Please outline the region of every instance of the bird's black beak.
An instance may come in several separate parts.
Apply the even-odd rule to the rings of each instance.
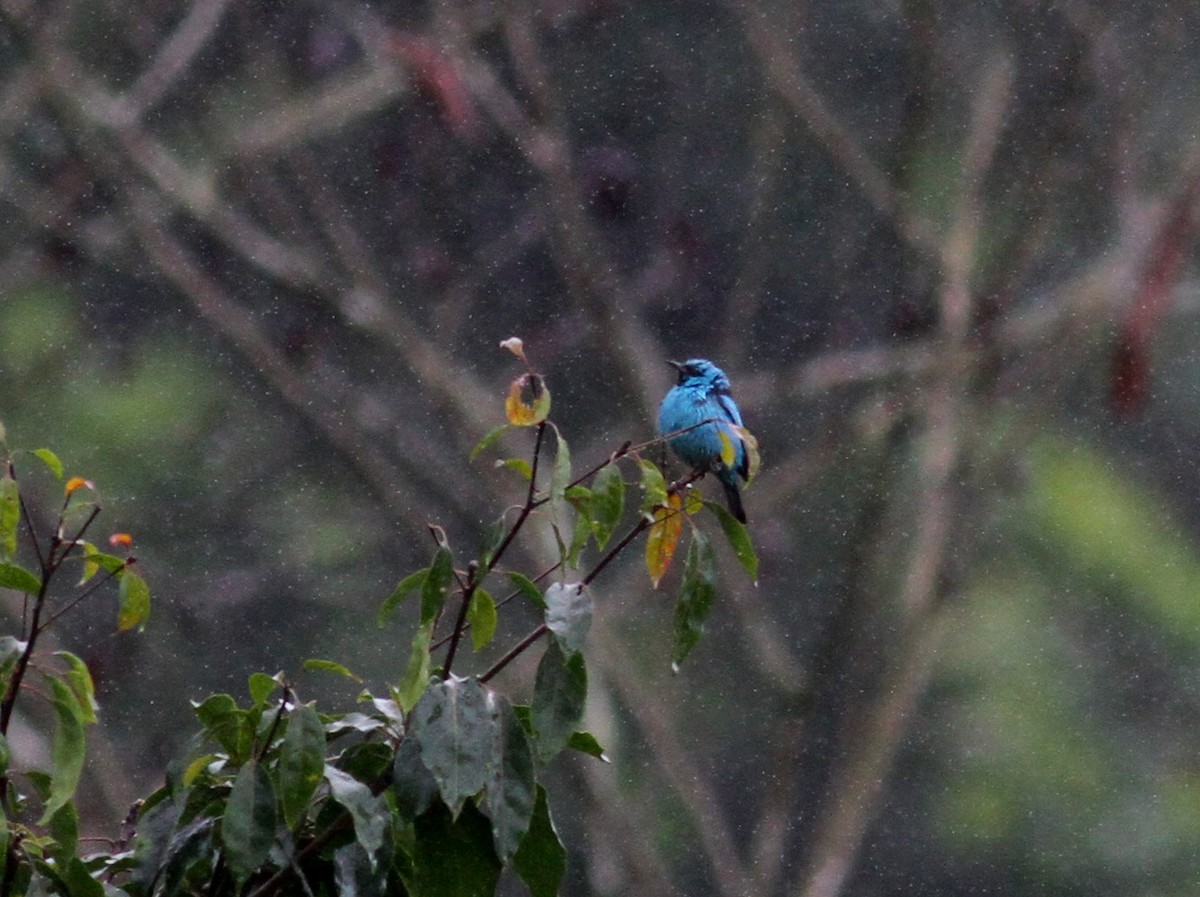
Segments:
[[[666,363],[676,369],[678,376],[678,381],[681,385],[685,378],[684,367],[685,367],[684,363],[670,360]]]

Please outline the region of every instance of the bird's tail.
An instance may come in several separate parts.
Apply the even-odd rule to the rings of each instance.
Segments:
[[[743,524],[747,523],[747,519],[742,502],[739,485],[733,472],[729,470],[728,477],[717,475],[724,491],[728,510],[737,520]]]

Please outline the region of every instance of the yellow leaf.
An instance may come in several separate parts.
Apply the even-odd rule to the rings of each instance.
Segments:
[[[701,512],[704,508],[704,503],[703,496],[697,488],[688,487],[684,495],[684,509],[688,515],[693,515]]]
[[[505,401],[505,408],[508,422],[516,426],[530,426],[538,424],[545,420],[549,413],[551,400],[549,391],[545,386],[543,378],[536,373],[526,373],[514,380],[511,385]]]
[[[646,563],[652,586],[656,588],[668,569],[681,536],[683,525],[682,500],[677,492],[668,496],[666,505],[661,505],[654,510],[654,522],[650,527],[646,551]]]
[[[760,469],[761,461],[757,439],[744,427],[732,425],[744,444],[748,462],[747,485],[754,480]]]

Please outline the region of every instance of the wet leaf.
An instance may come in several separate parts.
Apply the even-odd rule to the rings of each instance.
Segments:
[[[17,482],[11,477],[6,474],[0,478],[0,561],[10,561],[15,554],[16,550],[17,531],[20,517],[20,507],[19,488]]]
[[[54,475],[56,479],[62,479],[64,471],[62,463],[56,454],[48,448],[42,448],[33,451],[34,456],[40,459]]]
[[[495,602],[489,593],[480,587],[476,587],[468,607],[467,619],[471,627],[470,632],[474,649],[478,651],[487,646],[494,636],[497,624],[497,612]]]
[[[119,597],[118,631],[125,631],[135,627],[142,628],[150,615],[150,594],[148,586],[143,578],[127,566],[120,574]]]
[[[616,463],[612,463],[600,469],[593,481],[591,506],[593,530],[599,549],[603,550],[620,520],[624,509],[624,483],[620,469]]]
[[[534,808],[536,780],[533,754],[528,736],[507,698],[493,692],[488,692],[494,717],[492,753],[492,775],[486,786],[484,808],[491,820],[496,852],[505,864],[511,859],[528,829]]]
[[[506,575],[510,582],[529,600],[539,609],[543,609],[547,606],[545,599],[540,589],[531,579],[516,571],[506,571]]]
[[[85,757],[85,744],[84,723],[87,716],[75,693],[67,683],[56,676],[46,676],[51,688],[51,704],[54,710],[55,724],[51,742],[51,769],[50,790],[40,824],[45,825],[55,813],[73,798],[82,770]]]
[[[716,594],[715,575],[715,556],[711,544],[701,531],[694,529],[685,560],[683,578],[675,610],[674,631],[673,667],[677,669],[698,642],[704,631],[704,626]]]
[[[502,865],[495,852],[491,828],[485,816],[469,801],[456,819],[441,803],[436,803],[416,820],[414,827],[415,838],[413,856],[416,887],[413,892],[423,897],[491,897],[495,892]]]
[[[405,712],[412,710],[425,690],[429,682],[431,670],[431,659],[430,652],[434,620],[419,625],[412,639],[409,659],[404,673],[395,690],[396,700]]]
[[[94,683],[89,670],[83,660],[71,652],[63,651],[56,651],[55,655],[67,664],[68,669],[63,675],[64,680],[76,694],[84,723],[94,723],[98,721],[97,716],[98,705],[95,699]]]
[[[749,535],[748,529],[741,523],[722,505],[706,500],[703,505],[717,516],[727,540],[739,562],[755,584],[757,583],[758,559]]]
[[[582,653],[566,655],[556,640],[551,640],[539,664],[535,679],[534,694],[530,714],[536,737],[538,755],[543,762],[548,762],[566,746],[572,734],[578,729],[583,713],[587,691],[587,678]]]
[[[334,673],[348,679],[360,683],[364,681],[360,676],[341,664],[333,661],[316,658],[311,658],[304,661],[302,667],[305,670],[316,670]]]
[[[231,789],[222,824],[222,842],[224,846],[224,855],[231,873],[240,886],[266,862],[274,841],[276,824],[276,796],[268,773],[256,760],[248,760],[240,770]]]
[[[279,754],[279,771],[280,801],[286,826],[294,830],[303,817],[305,810],[323,777],[326,739],[324,727],[316,710],[309,705],[300,705],[289,714],[286,730]]]
[[[566,871],[567,856],[550,815],[545,788],[538,785],[535,805],[529,829],[513,859],[514,869],[528,887],[531,897],[557,897]]]
[[[643,495],[641,507],[642,511],[651,511],[667,502],[667,484],[659,468],[652,462],[642,458],[639,463],[641,474],[641,484]]]
[[[389,620],[401,603],[422,588],[430,570],[425,568],[408,575],[402,579],[380,605],[377,616],[377,623],[381,628]]]
[[[505,400],[505,409],[508,422],[514,426],[531,426],[541,423],[548,417],[551,405],[550,392],[539,374],[530,372],[521,375],[512,382]]]
[[[469,455],[469,461],[473,461],[477,456],[488,448],[503,436],[506,432],[512,428],[512,424],[506,423],[498,426],[489,431],[473,448]]]
[[[656,508],[654,512],[654,522],[650,528],[647,540],[646,555],[646,564],[652,586],[656,588],[669,568],[682,533],[683,523],[682,500],[677,492],[668,496],[668,504]]]
[[[37,595],[40,589],[40,581],[34,574],[19,566],[8,563],[0,563],[0,588],[14,589],[32,595]]]
[[[592,622],[593,600],[590,590],[582,583],[554,583],[546,590],[545,597],[546,605],[545,620],[547,627],[554,635],[565,653],[570,654],[579,651]]]
[[[456,817],[465,801],[484,788],[490,774],[491,750],[495,723],[485,688],[476,679],[462,680],[451,678],[434,684],[427,688],[413,711],[411,733],[419,742],[423,761],[436,780],[442,799]]]

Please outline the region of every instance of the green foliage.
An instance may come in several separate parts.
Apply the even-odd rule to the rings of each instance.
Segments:
[[[16,856],[6,888],[64,895],[269,895],[281,893],[483,897],[494,893],[502,869],[511,868],[535,897],[557,895],[566,872],[566,852],[555,830],[541,771],[565,748],[606,761],[597,738],[580,729],[588,689],[583,647],[595,610],[591,582],[615,556],[649,528],[652,514],[639,515],[623,538],[610,547],[627,505],[620,463],[628,454],[638,462],[647,510],[668,501],[678,517],[698,511],[698,502],[685,504],[656,467],[627,446],[589,472],[575,477],[567,439],[546,419],[549,391],[532,371],[539,388],[511,394],[508,411],[518,419],[491,431],[472,453],[479,454],[516,425],[536,428],[534,457],[503,462],[527,475],[525,506],[497,518],[477,557],[461,569],[442,530],[433,528],[437,544],[429,565],[402,578],[378,607],[377,624],[393,626],[402,603],[419,595],[407,662],[382,697],[363,690],[356,711],[323,715],[284,674],[251,673],[247,701],[219,693],[192,704],[201,733],[189,756],[170,769],[165,785],[143,802],[131,848],[81,856],[75,796],[86,758],[85,728],[98,720],[94,686],[86,664],[72,652],[56,651],[56,663],[37,665],[55,721],[48,769],[21,770],[35,793],[17,794],[3,753],[0,833]],[[118,602],[117,631],[142,630],[150,616],[150,589],[132,557],[102,551],[83,537],[99,511],[92,483],[76,476],[66,481],[63,511],[49,539],[32,534],[38,565],[22,555],[22,488],[10,465],[0,480],[0,588],[18,592],[32,608],[23,637],[0,636],[0,746],[40,633],[62,613],[74,610],[101,589],[115,587]],[[676,662],[695,645],[716,592],[713,551],[698,529],[689,546],[677,616]],[[476,652],[486,652],[496,639],[502,606],[518,596],[538,610],[542,622],[482,673],[464,677],[454,668],[459,644],[468,634]],[[535,576],[500,566],[516,536],[531,521],[541,521],[559,542],[560,562]],[[513,658],[536,647],[541,649],[530,706],[516,706],[489,682]],[[73,594],[58,595],[55,577],[69,557],[83,567]],[[754,556],[743,528],[721,523],[742,564]],[[303,669],[360,679],[336,660],[309,660]],[[548,428],[555,430],[554,462],[547,478],[539,457]],[[32,454],[60,481],[65,470],[55,454],[44,448]],[[499,603],[488,587],[499,581],[513,591]],[[132,538],[117,533],[109,544],[128,550]],[[587,574],[568,582],[564,570],[583,566]],[[590,543],[602,554],[584,567]],[[558,570],[558,577],[544,590],[538,583]]]

